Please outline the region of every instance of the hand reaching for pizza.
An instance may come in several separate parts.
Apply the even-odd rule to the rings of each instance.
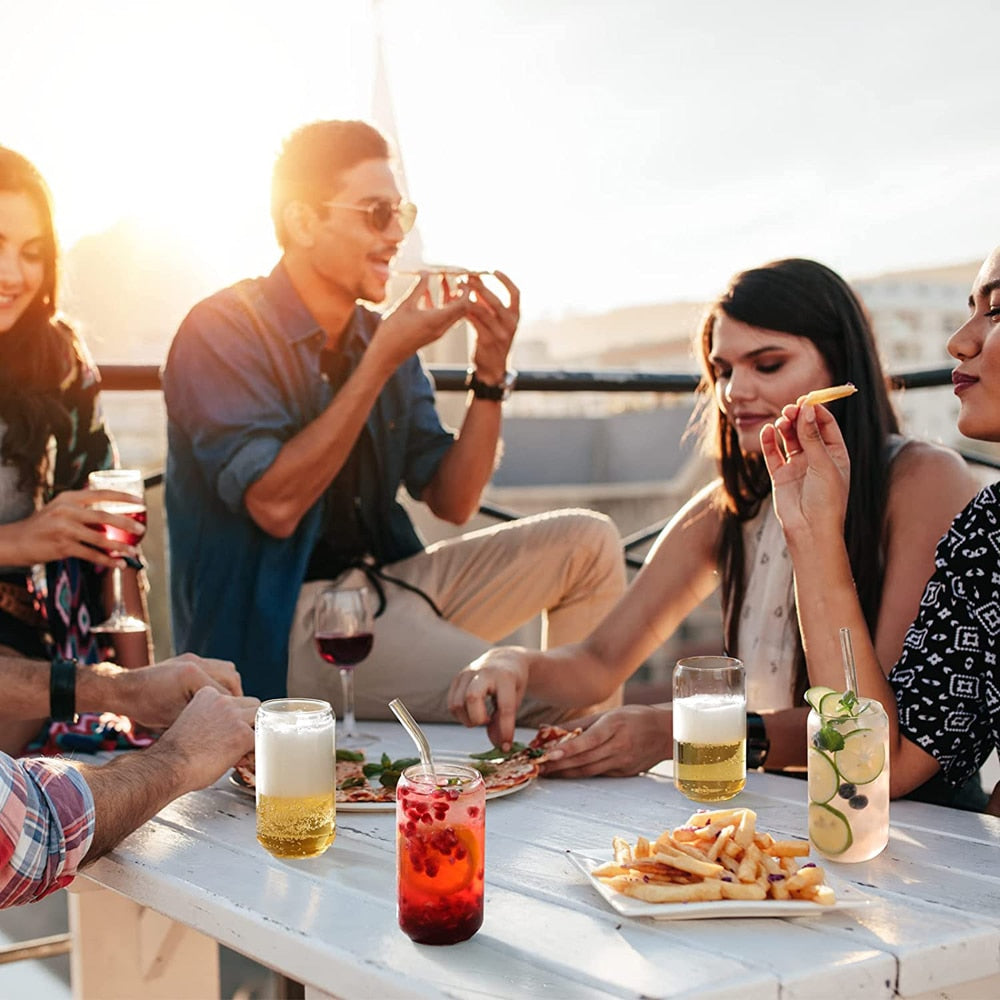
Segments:
[[[490,650],[459,673],[452,681],[448,696],[448,708],[464,726],[487,725],[487,734],[494,745],[507,750],[513,741],[517,710],[522,701],[528,684],[530,651],[522,647],[499,647]]]
[[[673,755],[672,712],[665,706],[628,705],[574,721],[584,729],[581,734],[548,751],[540,766],[541,775],[568,778],[599,775],[618,776],[632,776]]]

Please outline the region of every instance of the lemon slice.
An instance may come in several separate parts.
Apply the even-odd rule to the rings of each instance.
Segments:
[[[819,704],[824,696],[835,692],[831,688],[823,686],[813,686],[806,690],[804,697],[807,702],[815,711],[819,712]]]
[[[836,767],[844,781],[857,785],[863,785],[874,781],[882,772],[886,763],[886,755],[883,740],[875,730],[862,728],[847,733],[844,738],[844,747],[833,756]]]
[[[808,817],[809,837],[816,849],[827,856],[838,856],[848,850],[854,841],[850,825],[844,815],[839,811],[826,804],[810,803]]]
[[[839,774],[833,761],[829,755],[815,748],[810,748],[808,762],[808,795],[811,803],[825,804],[830,801],[837,793],[841,783]]]

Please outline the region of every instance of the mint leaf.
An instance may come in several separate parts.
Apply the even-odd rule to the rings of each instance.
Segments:
[[[830,751],[838,751],[843,749],[845,741],[843,735],[829,724],[825,724],[817,733],[817,744],[822,749]]]

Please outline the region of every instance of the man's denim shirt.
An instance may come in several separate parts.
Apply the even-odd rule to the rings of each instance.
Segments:
[[[245,491],[270,467],[282,446],[322,413],[332,399],[332,389],[320,373],[320,353],[326,337],[293,287],[281,262],[267,277],[243,281],[197,304],[184,320],[171,346],[162,380],[169,424],[165,495],[169,542],[174,649],[235,661],[247,693],[263,699],[283,696],[286,691],[288,636],[300,585],[323,522],[323,498],[307,512],[290,538],[278,539],[261,530],[249,516],[243,502]],[[455,439],[438,421],[431,382],[415,355],[402,364],[385,385],[365,423],[378,468],[362,467],[360,477],[361,513],[379,551],[372,554],[387,564],[421,551],[422,543],[396,496],[400,482],[418,499]],[[363,351],[380,319],[378,314],[358,306],[343,344],[349,351]]]

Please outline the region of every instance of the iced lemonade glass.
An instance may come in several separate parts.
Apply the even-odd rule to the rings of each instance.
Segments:
[[[887,716],[882,705],[874,700],[826,688],[810,688],[805,695],[811,707],[807,723],[809,826],[809,837],[813,847],[827,859],[843,862],[866,861],[878,855],[887,844],[889,832],[889,729]]]
[[[480,772],[464,765],[435,764],[433,770],[421,763],[405,769],[397,785],[396,821],[397,825],[397,912],[399,926],[415,943],[442,945],[462,942],[475,934],[483,922],[485,840],[485,787]]]
[[[716,802],[732,798],[744,788],[746,777],[746,707],[744,666],[740,660],[723,656],[701,656],[682,659],[677,662],[673,674],[674,781],[677,788],[690,799],[701,802]]]
[[[257,839],[268,852],[278,858],[310,858],[323,854],[336,838],[335,797],[335,719],[329,702],[310,699],[275,699],[263,703],[257,711],[255,723],[255,754]]]

